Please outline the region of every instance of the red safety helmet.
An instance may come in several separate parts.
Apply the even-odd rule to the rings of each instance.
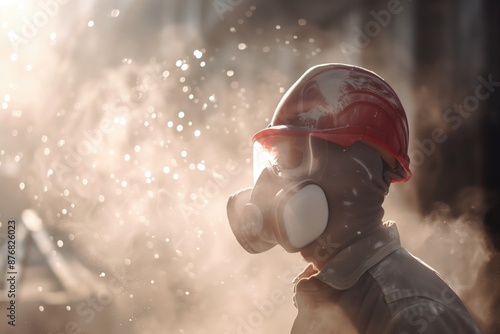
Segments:
[[[265,147],[273,143],[272,137],[279,136],[309,136],[322,139],[346,147],[361,140],[378,150],[382,157],[395,167],[391,182],[404,182],[410,178],[408,148],[409,136],[408,123],[404,109],[396,93],[382,78],[373,72],[360,67],[343,64],[325,64],[312,67],[306,71],[284,95],[277,107],[269,127],[260,131],[253,136],[252,141]]]

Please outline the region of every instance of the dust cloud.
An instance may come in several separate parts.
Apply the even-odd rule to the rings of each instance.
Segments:
[[[413,254],[437,271],[440,275],[462,299],[470,312],[485,330],[490,327],[495,315],[494,304],[500,288],[495,273],[490,267],[492,262],[499,255],[495,250],[481,222],[482,212],[482,189],[468,189],[464,191],[463,214],[458,217],[452,215],[448,206],[443,203],[436,204],[435,209],[427,216],[422,216],[417,213],[414,202],[407,200],[412,197],[413,191],[410,184],[401,187],[395,186],[389,194],[384,205],[386,219],[395,221],[400,233],[402,245]]]

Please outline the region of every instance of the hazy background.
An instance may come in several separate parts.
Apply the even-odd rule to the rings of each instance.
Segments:
[[[0,333],[288,333],[296,314],[292,299],[292,279],[306,265],[297,254],[289,254],[278,248],[260,255],[249,255],[238,245],[227,224],[225,208],[228,195],[252,183],[250,136],[267,125],[282,94],[310,66],[331,61],[361,65],[376,71],[392,85],[404,103],[411,127],[410,153],[414,177],[409,183],[393,185],[386,202],[386,220],[396,220],[405,246],[439,271],[460,295],[487,333],[497,333],[500,291],[499,238],[499,120],[498,5],[492,1],[374,1],[132,0],[110,1],[72,0],[0,0],[0,240],[3,244],[0,263],[2,277],[6,276],[8,220],[16,220],[16,327],[7,326],[7,279],[0,281]]]

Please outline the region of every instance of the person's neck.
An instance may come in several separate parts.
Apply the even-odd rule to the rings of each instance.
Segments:
[[[307,246],[301,251],[301,255],[308,261],[313,263],[319,270],[337,254],[356,242],[372,234],[381,226],[384,213],[382,206],[384,196],[381,194],[377,196],[371,192],[365,194],[359,191],[355,200],[351,199],[350,205],[340,205],[343,203],[331,203],[329,209],[332,213],[326,229],[320,237]]]

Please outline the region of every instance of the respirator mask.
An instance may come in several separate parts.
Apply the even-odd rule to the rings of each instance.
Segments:
[[[281,131],[254,138],[253,153],[253,164],[254,186],[240,191],[231,196],[227,204],[227,211],[229,223],[232,230],[241,246],[250,253],[260,253],[266,251],[279,244],[288,252],[297,252],[320,236],[327,226],[329,214],[327,198],[324,192],[317,182],[322,176],[328,160],[327,142],[310,136],[301,131],[294,132],[288,128],[284,136]]]

